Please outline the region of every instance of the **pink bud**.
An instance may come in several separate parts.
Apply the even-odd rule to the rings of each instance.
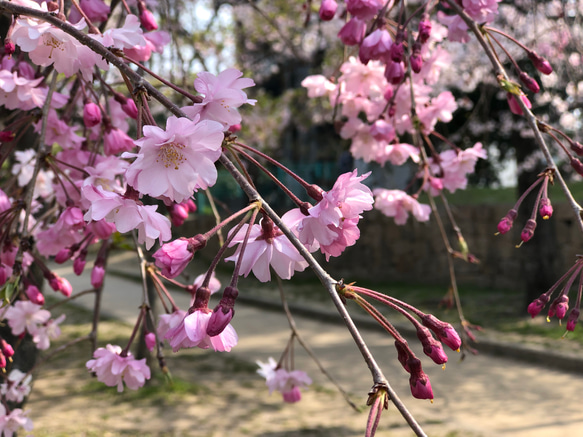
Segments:
[[[185,202],[178,204],[174,204],[169,208],[170,216],[173,226],[177,227],[182,225],[188,216],[189,209]]]
[[[422,326],[417,326],[417,335],[423,347],[424,353],[428,356],[437,364],[443,364],[447,362],[448,358],[443,349],[440,343],[434,339],[430,331],[426,327]]]
[[[440,341],[447,345],[452,350],[456,351],[460,348],[462,343],[459,335],[452,325],[442,321],[430,314],[425,314],[421,319],[422,323],[436,334]]]
[[[338,36],[344,45],[350,46],[359,44],[363,41],[366,31],[366,22],[363,21],[355,17],[352,18],[345,24],[339,32]]]
[[[558,319],[563,319],[568,311],[568,303],[569,299],[566,294],[562,294],[553,301],[551,305]]]
[[[421,44],[417,42],[415,42],[413,46],[412,53],[410,57],[410,62],[411,68],[413,72],[418,73],[420,72],[422,68],[423,62],[421,54]]]
[[[431,34],[432,25],[427,16],[426,16],[420,21],[418,30],[419,30],[418,36],[418,40],[421,44],[425,44],[429,38]]]
[[[411,358],[413,358],[412,352],[410,349],[406,340],[401,341],[396,339],[395,343],[395,347],[398,353],[398,360],[406,371],[409,372],[408,361]]]
[[[386,65],[384,75],[388,82],[394,85],[398,85],[404,80],[405,74],[404,67],[402,62],[395,62],[389,61]]]
[[[529,51],[528,56],[531,61],[537,70],[543,74],[548,75],[552,73],[553,69],[549,62],[544,58],[533,51]]]
[[[158,26],[155,18],[152,12],[145,8],[141,11],[140,16],[140,21],[143,28],[147,31],[153,31],[158,29]]]
[[[548,302],[550,299],[549,295],[545,293],[540,296],[532,302],[529,305],[527,311],[531,316],[533,318],[541,312],[544,307]]]
[[[138,115],[138,110],[136,105],[133,99],[129,98],[124,101],[126,102],[122,104],[122,109],[127,115],[133,119],[137,119]]]
[[[105,274],[105,270],[103,266],[104,265],[95,264],[92,270],[91,275],[91,282],[92,286],[96,289],[98,289],[102,287]]]
[[[553,209],[549,198],[547,197],[543,197],[540,202],[540,204],[539,213],[544,220],[548,219],[552,216],[553,212]]]
[[[382,7],[384,2],[381,0],[347,0],[346,5],[348,12],[352,15],[362,20],[368,20],[374,17]]]
[[[83,120],[86,127],[91,128],[100,124],[102,120],[102,114],[100,109],[98,105],[92,102],[89,102],[84,105],[83,114]]]
[[[241,130],[242,127],[240,123],[239,124],[235,124],[230,126],[228,129],[231,133],[235,133]]]
[[[9,142],[13,140],[15,136],[15,135],[12,131],[6,130],[2,130],[4,131],[0,131],[0,142],[4,143],[5,142]]]
[[[535,220],[531,219],[528,219],[521,233],[521,240],[525,243],[529,241],[532,237],[537,224]]]
[[[49,279],[49,284],[54,291],[58,291],[62,293],[65,297],[69,297],[72,292],[72,287],[69,281],[66,279],[53,274]]]
[[[517,210],[513,209],[511,209],[507,214],[506,216],[502,218],[498,224],[497,228],[499,233],[501,234],[505,234],[506,233],[512,228],[514,219],[517,217]]]
[[[110,223],[102,219],[103,220],[94,221],[88,224],[88,226],[95,236],[101,239],[106,239],[110,237],[112,233],[116,231],[115,223]]]
[[[206,333],[210,337],[214,337],[222,333],[232,319],[235,311],[231,308],[227,308],[223,309],[219,304],[214,310],[209,320]]]
[[[583,155],[583,146],[580,142],[571,140],[570,143],[570,147],[576,154],[580,156]]]
[[[295,403],[301,400],[301,392],[298,386],[292,386],[291,390],[282,392],[284,402],[289,403]]]
[[[507,98],[509,106],[511,112],[517,115],[523,115],[523,111],[518,102],[515,95],[509,92],[507,94]],[[530,109],[532,107],[531,103],[528,98],[524,95],[520,95],[521,100],[523,101],[526,107]]]
[[[570,331],[574,331],[576,325],[578,321],[578,319],[580,315],[580,309],[578,308],[573,308],[570,312],[568,318],[566,329],[566,330]]]
[[[581,161],[576,158],[571,157],[570,163],[572,167],[579,175],[583,176],[583,163],[581,163]]]
[[[154,333],[150,332],[149,332],[145,334],[145,344],[149,351],[153,351],[153,350],[156,345],[156,337]]]
[[[14,350],[12,346],[3,339],[1,339],[0,342],[0,348],[3,354],[8,358],[14,356]]]
[[[394,92],[392,87],[390,86],[388,86],[385,91],[383,95],[384,99],[388,101],[389,101],[393,98]]]
[[[420,399],[433,399],[433,394],[430,382],[428,377],[423,371],[421,367],[421,363],[419,359],[415,358],[410,358],[408,362],[408,366],[410,370],[410,387],[413,397]]]
[[[519,77],[522,82],[528,89],[534,93],[538,93],[540,91],[540,87],[536,80],[531,77],[525,72],[521,72],[519,76]]]
[[[389,143],[395,139],[396,137],[395,129],[391,123],[387,123],[384,119],[379,119],[370,127],[370,134],[378,141],[385,141]]]
[[[333,19],[337,9],[338,5],[335,0],[322,0],[321,5],[319,11],[319,16],[322,21],[329,21]]]
[[[67,248],[62,248],[55,256],[55,261],[57,264],[61,264],[69,260],[71,256],[71,250]]]
[[[4,369],[6,367],[7,363],[6,358],[2,352],[0,352],[0,368]]]
[[[392,61],[398,63],[404,60],[404,46],[402,42],[400,43],[393,43],[390,49],[390,57]]]
[[[32,303],[39,305],[44,305],[45,301],[45,299],[43,295],[38,288],[34,285],[31,284],[26,287],[25,292],[26,295]]]
[[[86,261],[84,256],[79,256],[74,259],[73,267],[74,273],[78,276],[79,276],[83,273],[85,265],[86,265]]]
[[[4,42],[4,46],[5,54],[9,56],[13,54],[15,51],[15,45],[13,41],[9,38],[6,38]]]

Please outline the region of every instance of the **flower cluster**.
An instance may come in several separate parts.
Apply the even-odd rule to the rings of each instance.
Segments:
[[[260,367],[257,371],[258,374],[264,377],[270,394],[274,391],[278,391],[282,393],[284,402],[290,403],[294,403],[301,400],[301,393],[300,389],[310,385],[312,381],[305,372],[298,370],[289,371],[283,368],[279,367],[277,362],[270,356],[267,363],[256,361],[257,365]]]

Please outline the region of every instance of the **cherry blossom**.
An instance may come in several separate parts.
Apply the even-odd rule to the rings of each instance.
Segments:
[[[93,355],[93,359],[85,363],[88,370],[95,373],[99,381],[111,387],[117,387],[117,392],[123,392],[124,388],[124,382],[129,389],[136,390],[144,385],[145,381],[151,378],[150,370],[146,363],[146,359],[136,360],[129,351],[126,356],[122,356],[122,350],[120,346],[108,344],[105,348],[98,348]]]
[[[22,428],[26,431],[31,431],[33,428],[33,423],[31,419],[27,417],[27,412],[25,412],[19,408],[12,409],[8,414],[5,405],[0,404],[0,431],[4,437],[11,437]]]
[[[28,301],[17,301],[5,311],[4,318],[7,320],[13,335],[18,336],[26,332],[34,336],[38,332],[42,325],[48,321],[51,316],[49,311],[41,308],[41,306]]]
[[[220,156],[223,137],[221,124],[211,120],[205,120],[199,121],[199,116],[192,121],[186,118],[178,118],[173,116],[168,118],[165,131],[155,126],[144,126],[143,130],[144,136],[135,142],[140,148],[138,153],[124,153],[123,158],[136,158],[127,169],[126,176],[128,183],[141,193],[157,197],[164,196],[175,202],[181,202],[190,197],[195,190],[208,188],[216,182],[217,172],[214,163]]]
[[[416,199],[408,195],[404,191],[398,190],[390,190],[378,188],[372,191],[375,197],[375,208],[379,210],[388,217],[394,217],[396,225],[405,225],[411,212],[417,220],[421,222],[428,221],[431,211],[430,205],[420,204]]]
[[[265,378],[269,391],[270,395],[276,390],[282,393],[284,401],[290,403],[295,403],[301,399],[300,387],[306,387],[313,382],[304,371],[297,370],[289,371],[283,368],[279,368],[277,363],[271,356],[266,363],[255,361],[260,368],[256,372]]]
[[[164,244],[160,249],[153,254],[155,260],[156,266],[161,269],[163,275],[169,278],[174,278],[178,276],[190,262],[194,255],[194,251],[189,249],[190,244],[188,239],[184,238],[179,238],[171,242]]]
[[[295,271],[303,271],[308,264],[289,240],[278,228],[274,226],[270,219],[264,219],[263,225],[253,225],[251,230],[239,273],[246,276],[252,271],[258,280],[262,282],[267,282],[271,280],[270,268],[273,268],[278,276],[283,279],[290,279]],[[241,244],[244,240],[249,225],[245,224],[233,238],[229,246],[239,245],[235,253],[225,260],[237,262],[241,254]],[[290,228],[294,228],[300,220],[304,217],[301,213],[297,214],[298,210],[293,210],[288,212],[282,217],[282,221]],[[268,227],[265,223],[269,223]]]
[[[8,401],[18,403],[23,402],[24,398],[30,394],[31,388],[30,383],[32,379],[32,375],[23,372],[17,369],[12,369],[4,383],[0,384],[0,394],[5,397]]]
[[[33,341],[36,345],[39,350],[47,350],[50,346],[50,340],[55,340],[61,335],[61,331],[58,325],[66,318],[64,314],[55,319],[48,320],[45,324],[39,326],[35,333],[33,335]]]
[[[242,78],[242,73],[238,70],[231,68],[223,71],[216,76],[208,72],[200,72],[194,82],[195,89],[204,96],[203,101],[181,109],[192,119],[199,113],[201,120],[214,120],[221,123],[224,129],[241,122],[241,116],[236,109],[244,104],[249,104],[254,105],[257,101],[253,99],[248,99],[246,93],[241,90],[255,85],[254,81],[249,78]]]

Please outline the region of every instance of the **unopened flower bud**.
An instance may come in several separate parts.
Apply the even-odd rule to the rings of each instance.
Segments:
[[[566,294],[562,294],[556,298],[551,304],[549,308],[549,312],[548,317],[551,317],[555,315],[559,319],[563,319],[568,311],[568,303],[569,299]]]
[[[282,393],[284,402],[289,403],[295,403],[300,401],[301,399],[301,392],[298,386],[294,386],[288,391],[283,391]]]
[[[76,257],[73,263],[73,267],[74,273],[78,276],[79,276],[83,273],[86,262],[85,254],[80,254],[80,255]]]
[[[535,220],[531,219],[528,219],[521,233],[521,240],[525,243],[529,241],[532,237],[537,224]]]
[[[393,89],[391,86],[387,86],[387,87],[384,92],[383,96],[386,101],[390,101],[393,97],[394,93]]]
[[[531,61],[537,70],[543,74],[548,75],[552,73],[553,69],[549,62],[544,58],[533,51],[529,51],[528,56]]]
[[[544,307],[549,302],[550,298],[548,294],[544,293],[532,302],[529,305],[527,311],[531,316],[533,318],[541,312]]]
[[[100,124],[102,120],[102,115],[101,111],[99,107],[95,102],[89,102],[84,105],[83,112],[83,120],[86,127],[91,128]]]
[[[536,80],[531,77],[525,72],[521,72],[519,76],[519,77],[521,81],[530,91],[534,93],[538,93],[540,91],[540,87]]]
[[[395,42],[395,43],[391,45],[390,52],[390,59],[394,62],[398,63],[404,60],[404,47],[402,42]]]
[[[398,353],[398,360],[406,371],[408,372],[410,371],[408,365],[408,360],[413,357],[412,353],[410,349],[406,340],[395,340],[395,347]]]
[[[127,115],[133,119],[137,119],[138,115],[138,110],[136,105],[133,99],[129,98],[124,101],[126,102],[122,104],[122,109]]]
[[[329,21],[333,19],[335,14],[337,10],[338,5],[335,0],[322,0],[321,5],[319,11],[319,16],[322,21]]]
[[[54,291],[58,291],[62,293],[65,297],[69,297],[72,292],[72,287],[70,283],[67,279],[60,277],[52,273],[47,279],[49,280],[49,284]]]
[[[339,32],[338,36],[344,45],[352,46],[360,44],[363,40],[366,33],[366,22],[355,17],[352,17],[342,28]]]
[[[145,8],[140,12],[140,16],[139,16],[142,27],[147,31],[153,31],[158,29],[158,26],[155,18],[152,12]]]
[[[432,359],[435,363],[440,365],[445,363],[449,360],[443,349],[440,343],[434,339],[430,331],[426,327],[422,326],[417,326],[417,335],[423,347],[424,353]]]
[[[220,303],[214,310],[209,320],[206,333],[209,337],[213,337],[219,335],[225,329],[232,319],[234,315],[234,309],[221,306]]]
[[[0,141],[1,143],[8,142],[12,141],[15,137],[15,135],[12,131],[6,130],[2,130],[4,131],[0,131]]]
[[[539,213],[543,219],[547,220],[551,217],[553,213],[553,209],[549,198],[547,197],[543,197],[540,202]]]
[[[455,351],[459,350],[462,344],[460,336],[451,324],[442,321],[430,314],[425,314],[421,319],[422,324],[433,331],[439,339],[442,342]]]
[[[568,317],[566,329],[568,331],[574,331],[576,325],[578,321],[580,314],[580,309],[578,308],[573,308],[570,312]]]
[[[516,114],[517,115],[523,115],[523,112],[521,107],[516,99],[516,96],[508,91],[507,95],[507,99],[509,107],[512,113]],[[520,99],[524,102],[525,106],[530,109],[532,107],[531,103],[528,98],[524,95],[520,95]]]
[[[188,213],[189,211],[188,206],[184,203],[177,204],[172,204],[169,208],[170,216],[172,224],[177,227],[182,225],[188,217]]]
[[[8,358],[14,356],[14,350],[12,346],[3,339],[1,339],[0,342],[0,349],[4,355]]]
[[[156,337],[154,333],[152,332],[147,332],[144,337],[145,344],[147,348],[150,352],[153,351],[153,350],[156,345]]]
[[[44,295],[40,292],[39,288],[34,285],[30,284],[25,289],[25,293],[29,300],[33,303],[39,305],[44,305],[45,301]]]
[[[384,75],[388,82],[394,85],[398,85],[404,80],[405,74],[404,67],[402,62],[395,62],[389,61],[386,65]],[[389,107],[389,115],[392,116],[390,113],[391,109]]]
[[[410,358],[408,362],[408,366],[410,370],[410,380],[409,380],[411,392],[414,397],[420,399],[428,399],[432,400],[434,396],[433,395],[432,388],[428,377],[423,371],[421,367],[421,361],[416,358]]]
[[[413,46],[412,53],[410,57],[410,62],[411,68],[413,72],[418,73],[420,72],[423,64],[423,62],[421,54],[421,44],[417,42],[415,42]]]
[[[69,248],[62,248],[55,256],[55,261],[57,264],[61,264],[69,260],[71,256],[71,252]]]
[[[0,352],[0,368],[4,369],[6,367],[7,363],[6,358],[2,352]]]
[[[418,36],[418,40],[421,44],[425,44],[430,37],[431,33],[432,25],[427,15],[425,15],[420,22],[419,25],[418,32],[419,30]]]
[[[240,123],[236,124],[234,124],[230,126],[229,125],[228,131],[234,134],[235,133],[241,130],[242,127]]]
[[[583,145],[579,142],[570,140],[570,146],[571,150],[575,152],[577,155],[582,156],[583,154]]]
[[[91,272],[91,282],[92,286],[96,289],[98,289],[102,287],[105,274],[105,271],[104,266],[96,263],[93,268]]]
[[[583,163],[581,163],[581,161],[576,158],[572,157],[570,161],[570,164],[575,171],[580,175],[583,176]]]
[[[4,42],[4,46],[5,54],[9,56],[13,54],[15,51],[15,44],[11,39],[7,37]]]
[[[512,228],[514,219],[517,217],[517,210],[515,209],[511,209],[507,214],[507,215],[502,218],[498,224],[497,228],[499,233],[501,234],[505,234],[506,233]]]

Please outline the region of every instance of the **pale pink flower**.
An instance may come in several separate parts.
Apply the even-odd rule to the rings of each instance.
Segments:
[[[17,433],[21,428],[28,432],[33,429],[33,421],[27,417],[27,412],[25,412],[19,408],[12,409],[8,415],[4,404],[0,404],[0,431],[4,437],[11,437]]]
[[[124,383],[129,389],[136,390],[144,385],[146,379],[150,379],[150,370],[146,363],[146,359],[136,360],[129,351],[126,356],[120,356],[122,350],[120,346],[107,344],[106,348],[98,348],[93,355],[93,359],[85,363],[88,370],[95,373],[99,381],[111,387],[117,386],[117,391],[122,392],[124,388]]]
[[[163,275],[169,278],[174,278],[181,274],[184,269],[191,261],[194,255],[194,250],[188,248],[192,245],[187,238],[179,238],[171,242],[165,244],[153,254],[156,266],[161,269]]]
[[[9,402],[21,403],[25,397],[29,395],[31,390],[30,383],[32,379],[32,375],[27,375],[23,372],[17,369],[14,369],[10,371],[5,383],[0,384],[0,394],[6,398]]]
[[[183,320],[186,315],[186,311],[178,309],[170,314],[163,314],[159,316],[157,331],[159,338],[165,338],[166,333],[180,324]]]
[[[80,6],[83,11],[92,22],[101,22],[106,21],[109,15],[110,11],[110,7],[105,4],[103,0],[80,0],[79,2]],[[71,23],[77,23],[82,17],[81,15],[75,7],[71,7],[68,19]]]
[[[362,20],[368,20],[374,17],[383,5],[383,0],[347,0],[346,5],[348,12]]]
[[[498,3],[502,0],[462,0],[462,5],[465,11],[468,15],[479,23],[487,23],[491,22],[495,19],[498,14]]]
[[[360,44],[363,40],[365,36],[366,32],[366,22],[356,17],[352,17],[341,29],[338,34],[338,36],[344,45],[352,46]]]
[[[430,205],[420,204],[416,199],[408,195],[404,191],[398,190],[390,190],[378,188],[372,191],[375,196],[375,208],[379,210],[388,217],[394,217],[395,223],[399,225],[405,224],[408,219],[409,213],[412,213],[417,220],[421,222],[428,221],[431,211]]]
[[[208,72],[200,72],[194,82],[195,90],[204,96],[202,103],[195,103],[194,105],[181,108],[192,120],[199,113],[201,120],[213,120],[221,123],[224,129],[241,122],[241,116],[236,109],[245,103],[253,105],[257,102],[253,99],[248,99],[246,93],[241,90],[255,85],[254,81],[249,78],[242,78],[242,73],[238,70],[230,68],[223,71],[216,76]]]
[[[47,322],[51,316],[49,311],[41,308],[41,306],[28,301],[16,301],[13,306],[8,307],[4,315],[11,329],[13,335],[18,336],[26,332],[32,335],[35,335],[43,324]]]
[[[361,183],[370,173],[358,177],[356,170],[340,175],[330,192],[322,192],[322,200],[316,205],[308,210],[309,216],[304,218],[298,225],[300,241],[312,250],[320,247],[321,251],[326,254],[327,259],[331,256],[335,256],[346,247],[354,244],[359,235],[359,231],[355,227],[363,211],[372,209],[373,197],[370,189]],[[335,248],[328,253],[329,248]]]
[[[100,42],[107,47],[113,47],[119,49],[142,47],[146,45],[142,30],[140,26],[140,20],[136,15],[128,14],[125,19],[124,25],[120,28],[111,28],[104,32],[102,36],[93,35],[92,37]]]
[[[437,11],[437,18],[440,23],[448,27],[448,39],[451,41],[466,43],[469,42],[469,36],[467,32],[468,27],[461,17],[457,15],[453,15],[449,16],[445,14],[441,11]]]
[[[193,121],[186,118],[179,118],[172,116],[167,119],[166,131],[155,126],[144,126],[143,130],[144,136],[135,142],[140,148],[139,152],[134,154],[126,153],[123,158],[137,157],[135,161],[130,164],[126,173],[127,182],[141,193],[156,197],[164,196],[176,202],[181,202],[190,197],[195,190],[208,188],[216,182],[217,172],[214,163],[220,156],[223,137],[222,126],[218,123],[211,120],[198,121],[198,117]]]
[[[325,76],[321,75],[312,75],[305,78],[301,83],[302,87],[307,88],[308,93],[308,97],[312,98],[321,97],[332,94],[336,89],[336,85],[328,80]]]
[[[259,281],[266,282],[271,281],[271,273],[270,268],[272,268],[281,279],[290,279],[296,271],[302,271],[309,265],[279,228],[272,226],[267,232],[271,235],[266,235],[266,232],[261,225],[257,224],[252,227],[241,265],[239,274],[247,276],[252,271]],[[229,247],[239,244],[235,253],[231,256],[224,260],[237,262],[241,252],[241,244],[244,240],[249,225],[245,224],[237,233],[229,245]],[[281,218],[288,228],[294,228],[304,215],[297,215],[296,209],[288,212]]]
[[[383,166],[388,161],[395,165],[403,165],[409,158],[416,163],[420,160],[419,148],[409,144],[402,143],[398,144],[390,144],[386,145],[379,150],[374,160]]]
[[[291,371],[282,368],[278,368],[275,360],[271,356],[267,363],[256,361],[257,365],[261,368],[256,372],[265,378],[269,391],[270,395],[276,390],[281,392],[285,402],[292,403],[299,401],[301,397],[299,390],[300,387],[306,387],[313,382],[304,371],[297,370]]]
[[[465,189],[467,182],[467,174],[473,173],[476,163],[479,158],[486,159],[488,154],[479,141],[472,147],[461,151],[447,150],[440,153],[439,165],[431,157],[429,160],[430,168],[434,174],[444,173],[441,180],[442,186],[452,192],[458,189]]]
[[[104,146],[103,150],[105,155],[116,155],[123,152],[128,152],[135,147],[134,141],[124,132],[120,129],[111,126],[106,128],[104,136]]]
[[[182,348],[198,347],[205,349],[211,347],[216,351],[225,351],[229,352],[238,342],[238,337],[232,325],[228,324],[226,328],[218,335],[213,337],[209,337],[206,332],[213,311],[200,309],[187,314],[181,322],[175,327],[167,331],[163,338],[168,340],[174,352]]]
[[[50,340],[55,340],[60,336],[61,332],[59,325],[65,318],[64,314],[55,319],[51,319],[44,324],[39,327],[33,336],[33,341],[36,345],[39,350],[47,350],[50,346]]]
[[[140,47],[128,48],[124,49],[124,53],[132,59],[139,61],[147,61],[151,56],[152,52],[162,53],[165,47],[171,40],[170,33],[163,31],[155,31],[144,34],[146,42],[146,46]]]

